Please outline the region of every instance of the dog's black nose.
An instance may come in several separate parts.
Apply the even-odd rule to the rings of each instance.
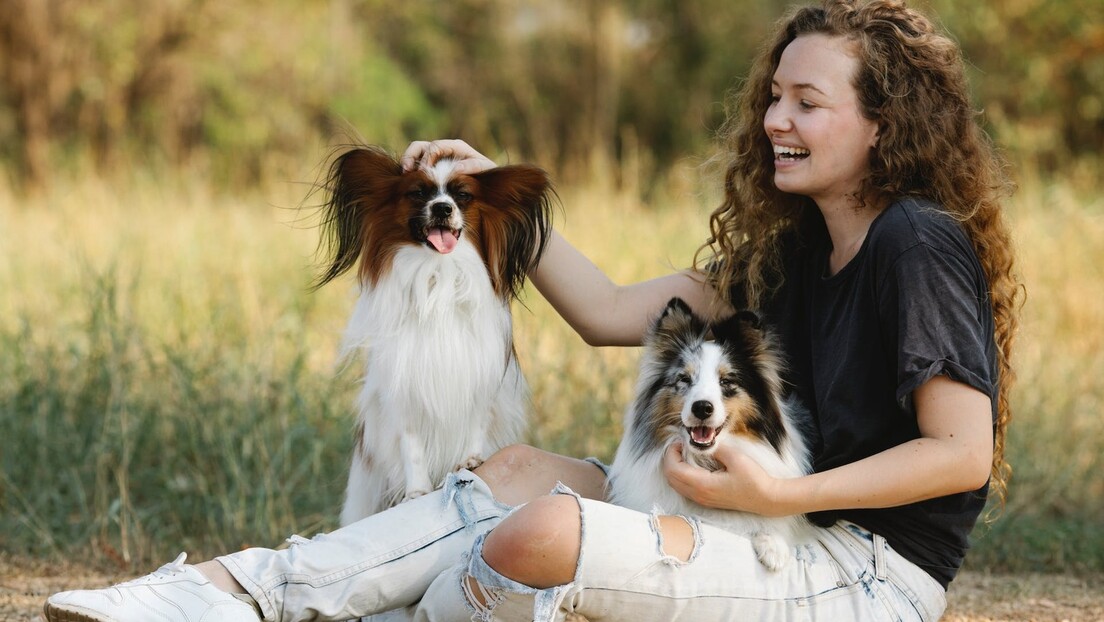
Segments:
[[[700,400],[693,403],[691,407],[692,414],[696,417],[703,420],[708,418],[713,414],[714,408],[712,402],[705,400]]]
[[[450,203],[444,202],[439,202],[431,205],[430,207],[431,213],[434,217],[441,218],[446,218],[452,215],[453,207]]]

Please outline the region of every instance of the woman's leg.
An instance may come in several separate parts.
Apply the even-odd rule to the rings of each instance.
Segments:
[[[433,579],[467,553],[476,537],[492,528],[515,506],[547,493],[557,480],[573,481],[591,494],[603,494],[605,474],[592,464],[521,445],[507,447],[492,456],[472,474],[463,471],[450,477],[444,488],[338,530],[280,551],[252,549],[217,559],[258,602],[267,619],[291,620],[304,618],[342,620],[410,605],[420,598]]]
[[[234,589],[233,581],[244,588],[259,606],[266,620],[318,619],[344,620],[408,605],[419,599],[434,578],[458,561],[477,537],[496,525],[511,508],[546,493],[558,481],[565,481],[594,497],[604,494],[604,473],[593,464],[560,456],[525,446],[511,446],[496,453],[473,472],[464,471],[451,475],[443,488],[312,540],[293,538],[291,547],[282,550],[252,549],[218,558],[217,563],[233,577],[231,582],[215,566],[204,565],[224,587]],[[69,597],[58,599],[56,594],[50,601],[62,613]],[[77,598],[94,592],[79,592]]]
[[[893,552],[882,539],[847,523],[813,531],[809,540],[794,547],[791,561],[778,572],[770,572],[758,562],[749,538],[683,518],[655,516],[563,495],[535,501],[518,510],[475,544],[468,565],[453,570],[434,583],[419,607],[419,620],[457,620],[457,602],[467,608],[466,615],[479,620],[562,620],[569,613],[580,614],[590,621],[635,619],[882,620],[937,620],[945,604],[942,588],[928,575]]]

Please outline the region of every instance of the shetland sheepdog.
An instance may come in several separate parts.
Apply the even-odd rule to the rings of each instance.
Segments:
[[[550,234],[553,191],[547,173],[530,165],[505,166],[470,175],[456,173],[452,160],[442,159],[431,167],[404,172],[396,159],[377,147],[357,146],[334,160],[326,184],[329,197],[323,209],[323,248],[327,258],[319,287],[356,266],[360,293],[342,342],[344,355],[361,355],[365,363],[363,385],[357,400],[354,451],[341,518],[343,525],[435,489],[451,470],[476,467],[489,453],[520,440],[527,423],[529,393],[514,351],[510,305],[519,294],[528,272],[537,265]]]
[[[709,327],[695,316],[681,299],[672,299],[646,335],[634,403],[626,413],[623,436],[609,474],[610,499],[615,503],[638,511],[697,516],[704,522],[750,536],[759,561],[771,571],[781,569],[792,555],[794,545],[808,538],[812,528],[803,516],[770,518],[748,513],[703,507],[677,494],[667,483],[660,463],[670,444],[681,441],[685,461],[713,470],[721,468],[712,455],[722,443],[736,446],[758,462],[773,477],[795,478],[810,472],[810,457],[803,434],[804,412],[795,399],[784,396],[780,360],[770,333],[762,327],[756,315],[745,310],[729,321],[734,323],[723,342],[708,340]]]

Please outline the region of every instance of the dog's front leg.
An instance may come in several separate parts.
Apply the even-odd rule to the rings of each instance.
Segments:
[[[793,549],[782,535],[763,530],[753,534],[752,541],[754,549],[760,562],[770,571],[778,571],[786,565]]]
[[[463,469],[473,470],[479,466],[485,461],[486,437],[488,432],[484,430],[473,430],[469,437],[467,444],[467,450],[460,455],[466,456],[463,460],[454,466],[453,470],[456,471]]]
[[[400,436],[400,452],[403,464],[403,471],[405,479],[405,493],[403,501],[409,500],[428,493],[432,491],[434,487],[429,475],[423,439],[418,435],[409,430],[405,430]]]

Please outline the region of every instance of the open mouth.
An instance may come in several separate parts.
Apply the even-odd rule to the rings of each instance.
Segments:
[[[707,426],[686,427],[689,437],[689,441],[692,446],[697,449],[709,449],[715,445],[720,429]]]
[[[802,160],[810,156],[810,150],[797,147],[790,147],[775,145],[774,150],[775,159],[779,161],[788,162]]]
[[[426,242],[440,254],[448,254],[454,250],[462,234],[462,230],[445,227],[437,226],[429,228],[426,232]]]

